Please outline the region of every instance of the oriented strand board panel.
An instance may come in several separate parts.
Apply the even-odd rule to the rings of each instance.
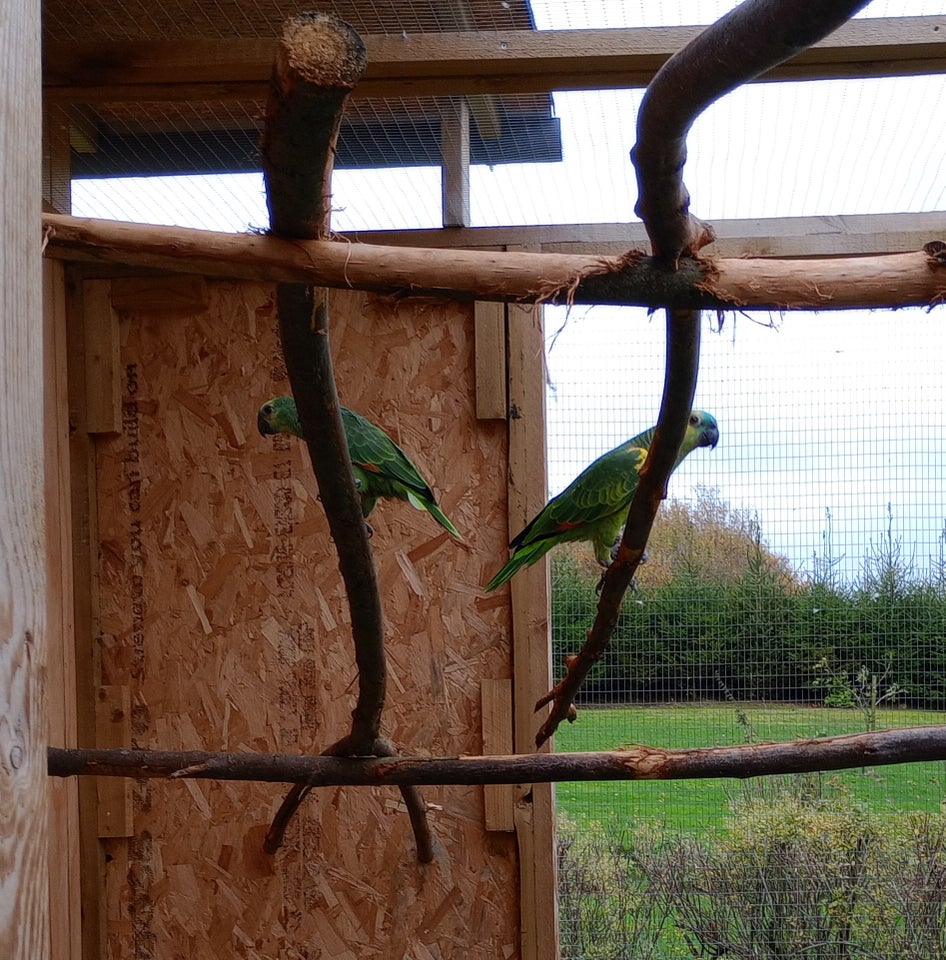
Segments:
[[[346,603],[316,486],[299,442],[259,437],[254,423],[260,402],[288,389],[276,342],[273,291],[262,284],[210,282],[208,309],[190,316],[121,310],[122,434],[97,441],[103,684],[130,687],[132,744],[145,748],[316,752],[348,731],[355,677]],[[266,784],[140,781],[133,790],[134,837],[109,839],[106,903],[111,956],[131,958],[504,958],[519,954],[516,838],[485,832],[482,787],[424,788],[440,850],[433,865],[417,865],[409,823],[394,789],[343,788],[312,791],[276,856],[264,855],[260,844],[285,788]],[[506,553],[506,424],[476,420],[473,306],[438,303],[394,303],[341,292],[331,296],[332,335],[341,401],[377,421],[414,457],[444,509],[470,541],[468,550],[454,544],[429,516],[402,503],[382,502],[371,517],[389,638],[390,680],[384,730],[404,753],[474,754],[482,752],[480,682],[510,677],[508,598],[484,597],[480,587]]]

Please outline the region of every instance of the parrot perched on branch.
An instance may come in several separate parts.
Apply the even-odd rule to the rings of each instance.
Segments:
[[[341,405],[340,412],[364,518],[369,516],[379,498],[394,498],[407,501],[417,509],[425,510],[452,536],[463,543],[463,539],[452,523],[438,507],[431,489],[409,458],[385,432],[361,415]],[[257,418],[258,431],[264,436],[281,433],[290,434],[304,439],[295,401],[291,396],[278,396],[267,401],[260,407]]]
[[[484,588],[488,592],[507,582],[521,567],[534,563],[557,544],[574,541],[589,541],[593,544],[596,561],[605,568],[613,561],[614,551],[638,483],[639,471],[644,462],[656,428],[651,427],[601,456],[586,468],[567,488],[551,500],[511,542],[512,556]],[[695,409],[691,414],[674,468],[697,447],[715,447],[719,438],[719,430],[713,415]]]

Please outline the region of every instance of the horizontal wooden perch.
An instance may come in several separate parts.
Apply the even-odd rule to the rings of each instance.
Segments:
[[[919,761],[946,760],[946,726],[930,726],[789,742],[671,750],[641,746],[608,752],[543,754],[489,757],[359,759],[268,754],[148,751],[123,749],[48,749],[48,772],[53,777],[84,775],[141,778],[185,778],[300,783],[316,786],[359,785],[487,784],[589,781],[737,778],[843,769]]]
[[[791,260],[765,258],[684,260],[678,273],[668,273],[639,251],[617,258],[549,253],[499,252],[385,246],[334,240],[288,240],[253,234],[235,234],[77,218],[46,213],[43,220],[47,235],[46,255],[61,259],[105,262],[222,277],[311,284],[367,290],[401,296],[435,296],[456,299],[571,302],[691,308],[836,309],[929,305],[946,301],[946,259],[935,240],[922,251],[890,255]]]

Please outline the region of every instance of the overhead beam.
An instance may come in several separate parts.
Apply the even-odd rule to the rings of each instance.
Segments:
[[[703,26],[545,31],[507,31],[398,35],[369,35],[365,39],[369,68],[351,96],[379,98],[483,94],[547,93],[552,91],[644,87],[667,59],[703,30]],[[274,41],[231,39],[198,41],[96,42],[49,42],[44,47],[44,88],[47,99],[78,102],[224,100],[263,98],[270,70]],[[946,17],[940,16],[852,20],[831,36],[758,78],[762,81],[876,77],[946,72]]]
[[[919,250],[929,239],[942,237],[946,228],[946,211],[916,213],[837,215],[713,220],[716,242],[704,252],[721,257],[768,257],[791,258],[849,256],[899,253]],[[350,239],[364,243],[415,247],[493,249],[513,245],[550,253],[620,255],[630,248],[646,246],[647,238],[642,222],[605,223],[362,231],[348,235]]]

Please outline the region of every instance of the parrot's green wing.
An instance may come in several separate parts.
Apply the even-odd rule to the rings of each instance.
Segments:
[[[514,553],[486,586],[487,591],[494,589],[507,581],[522,567],[533,563],[557,544],[572,541],[592,541],[596,558],[604,566],[608,565],[611,546],[619,534],[637,487],[640,471],[655,433],[655,427],[651,427],[598,458],[540,512],[509,544]],[[712,415],[703,411],[693,410],[676,461],[675,467],[697,446],[715,446],[719,438],[718,426]]]
[[[425,510],[452,535],[458,539],[463,540],[454,526],[438,507],[432,490],[407,455],[386,433],[366,418],[342,406],[340,409],[352,463],[362,471],[364,487],[359,491],[366,500],[384,496],[392,496],[409,501],[415,508]]]
[[[639,470],[647,455],[647,448],[636,445],[636,438],[607,453],[594,462],[567,488],[551,500],[546,506],[510,543],[511,548],[516,549],[550,539],[555,543],[575,538],[571,533],[579,528],[587,528],[611,517],[618,511],[627,509],[637,486]]]
[[[509,544],[514,553],[484,588],[489,591],[505,583],[522,567],[533,563],[557,544],[575,540],[593,540],[596,546],[596,556],[609,547],[619,532],[638,481],[638,472],[647,455],[646,447],[639,446],[637,437],[599,457],[563,491],[549,502],[546,506]]]

